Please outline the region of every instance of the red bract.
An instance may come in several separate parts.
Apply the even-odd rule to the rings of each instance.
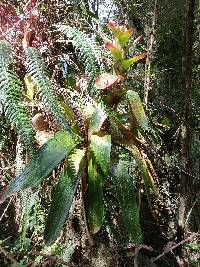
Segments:
[[[113,21],[110,21],[108,24],[110,29],[111,29],[116,39],[122,48],[123,47],[124,47],[129,40],[130,38],[136,30],[134,29],[127,29],[127,27],[123,25],[121,26],[119,26],[117,22]]]
[[[118,23],[115,21],[109,21],[108,25],[111,30],[115,28],[117,25],[118,27]]]
[[[141,34],[140,36],[135,39],[134,42],[135,43],[137,44],[140,43],[143,37]]]
[[[110,50],[112,54],[115,59],[120,60],[122,59],[122,50],[118,47],[112,43],[109,42],[105,44],[105,47]]]
[[[96,87],[97,85],[98,89],[104,90],[109,88],[116,84],[117,83],[118,83],[121,78],[121,76],[117,76],[107,73],[103,73],[105,74],[100,75],[98,79],[97,77],[96,83]]]

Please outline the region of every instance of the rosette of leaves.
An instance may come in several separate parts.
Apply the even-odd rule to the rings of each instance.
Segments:
[[[63,115],[56,106],[51,106],[49,100],[47,88],[51,88],[50,80],[46,78],[46,74],[41,63],[41,58],[35,49],[26,49],[27,55],[27,62],[31,62],[32,66],[27,67],[29,74],[35,79],[35,83],[39,89],[44,102],[46,102],[47,106],[52,107],[55,115],[59,114],[59,120],[63,125],[65,129],[56,133],[54,138],[50,139],[36,151],[34,158],[27,164],[21,174],[12,180],[10,184],[1,197],[1,202],[13,194],[25,189],[38,186],[55,168],[60,162],[64,160],[57,184],[53,194],[44,234],[45,243],[49,245],[55,242],[59,235],[65,221],[69,213],[70,207],[77,189],[78,184],[82,182],[82,187],[84,197],[88,227],[91,234],[96,234],[101,228],[105,221],[104,188],[108,185],[104,182],[111,175],[115,193],[118,199],[119,206],[128,235],[127,240],[139,244],[141,241],[141,234],[138,209],[134,190],[130,185],[132,177],[124,169],[123,162],[118,165],[115,172],[111,173],[109,170],[112,165],[111,149],[117,146],[125,148],[136,162],[141,176],[143,179],[147,192],[156,190],[155,180],[156,174],[152,163],[148,156],[148,152],[144,138],[148,133],[149,129],[149,123],[138,94],[131,90],[127,90],[121,95],[125,98],[129,115],[129,122],[128,126],[121,121],[117,110],[113,106],[107,105],[107,109],[103,110],[99,103],[93,104],[91,112],[83,110],[79,110],[82,116],[82,127],[84,123],[86,136],[82,137],[82,133],[69,126],[65,120],[66,117],[72,116],[76,119],[75,109],[73,107],[71,112]],[[114,64],[121,64],[122,68],[122,72],[118,71],[117,76],[123,77],[118,79],[112,76],[111,82],[108,74],[106,77],[107,82],[103,83],[103,90],[120,90],[121,79],[125,78],[124,73],[128,68],[123,66],[125,59],[125,53],[123,50],[131,35],[130,31],[127,32],[126,28],[119,28],[116,27],[113,32],[120,51],[119,53],[111,50],[114,57]],[[118,132],[113,131],[113,125],[118,128]],[[52,91],[49,98],[53,99],[53,93]],[[68,99],[64,97],[63,101],[67,103]],[[114,114],[111,119],[110,114]],[[101,77],[98,81],[102,82]]]

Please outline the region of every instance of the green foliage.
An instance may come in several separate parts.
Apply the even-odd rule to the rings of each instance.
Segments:
[[[100,172],[99,171],[92,158],[89,162],[88,169],[88,223],[90,231],[93,234],[97,233],[100,229],[101,228],[104,221],[104,211],[103,194],[103,190],[104,178]]]
[[[33,82],[37,87],[40,96],[44,104],[54,116],[57,121],[67,130],[70,130],[68,124],[64,115],[61,111],[59,107],[58,103],[54,95],[53,90],[54,90],[51,82],[49,78],[48,79],[47,71],[45,67],[45,64],[39,52],[36,48],[29,47],[25,49],[26,61],[26,66],[28,73],[31,77]]]
[[[76,144],[73,138],[69,133],[65,131],[61,131],[56,134],[54,138],[51,139],[40,148],[36,153],[34,158],[30,162],[24,169],[20,175],[13,180],[11,182],[8,188],[2,197],[3,200],[13,194],[21,190],[32,187],[38,186],[46,176],[50,174],[51,172],[64,157],[71,152],[71,150],[75,148]]]
[[[126,161],[122,160],[121,159],[115,169],[114,174],[112,177],[113,186],[115,193],[117,201],[118,201],[120,210],[122,214],[122,218],[123,222],[127,229],[129,242],[132,242],[136,244],[140,244],[142,239],[141,234],[140,222],[139,217],[139,212],[138,207],[136,201],[136,196],[134,187],[133,182],[133,178],[129,172],[128,169],[130,165],[130,163]]]
[[[81,31],[80,32],[77,28],[65,25],[59,25],[55,27],[57,28],[57,30],[62,33],[71,41],[73,45],[76,49],[80,57],[84,62],[85,70],[85,72],[91,74],[91,78],[94,79],[99,73],[102,67],[101,66],[100,60],[102,55],[102,52],[99,46],[94,40],[85,33]]]
[[[119,47],[107,42],[107,47],[113,55],[112,70],[115,75],[108,73],[100,76],[96,84],[100,81],[100,87],[93,86],[93,93],[97,90],[99,98],[96,102],[87,95],[80,96],[79,92],[73,94],[72,90],[65,89],[57,90],[65,114],[61,112],[59,105],[54,95],[54,89],[50,80],[43,60],[38,49],[30,47],[25,48],[25,62],[27,71],[44,104],[65,129],[55,134],[55,137],[49,140],[36,152],[35,156],[25,167],[21,174],[12,181],[2,196],[2,202],[11,195],[24,189],[38,186],[56,167],[60,163],[62,170],[59,175],[58,181],[54,191],[46,223],[44,238],[47,245],[52,245],[58,238],[70,209],[77,187],[80,181],[86,215],[86,219],[91,234],[96,234],[104,225],[105,217],[104,190],[106,186],[105,182],[109,176],[110,161],[117,158],[111,159],[111,150],[116,151],[116,144],[128,149],[138,164],[145,186],[155,189],[154,181],[152,177],[153,167],[145,152],[144,138],[141,134],[148,132],[148,121],[139,96],[136,92],[127,89],[125,85],[128,68],[136,61],[142,57],[135,59],[123,66],[123,62],[126,58],[126,46],[133,31],[118,27],[115,33]],[[133,183],[133,179],[124,161],[120,161],[111,177],[122,216],[122,220],[128,234],[128,240],[137,244],[141,244],[141,233],[138,210]],[[86,34],[73,27],[62,25],[55,27],[70,40],[84,63],[85,72],[90,74],[91,82],[101,73],[102,69],[100,65],[101,55],[101,50],[94,40]],[[127,116],[126,126],[121,118],[118,107],[120,103],[123,108],[123,115]],[[69,118],[72,127],[68,126],[65,116]],[[131,113],[131,119],[126,115]],[[65,164],[60,162],[65,158]],[[87,105],[89,100],[91,105]]]
[[[133,91],[128,91],[127,93],[127,97],[129,101],[130,109],[131,114],[132,118],[133,127],[136,128],[138,128],[144,131],[148,131],[148,122],[143,106],[139,96],[137,92]]]
[[[83,159],[85,151],[78,149],[70,157],[69,161],[67,161],[62,172],[61,172],[58,183],[56,186],[53,196],[47,220],[44,234],[44,238],[47,245],[53,244],[58,237],[62,228],[67,215],[68,215],[74,195],[78,185],[82,171],[82,167]]]
[[[22,84],[17,75],[12,69],[13,63],[12,52],[11,47],[8,42],[4,41],[0,41],[0,101],[2,102],[5,115],[11,124],[15,124],[17,131],[22,138],[31,155],[33,155],[34,151],[34,133],[31,124],[29,116],[27,110],[22,101],[22,92],[23,94]]]
[[[104,208],[103,191],[105,179],[107,178],[110,161],[111,141],[111,137],[108,135],[91,135],[91,139],[90,148],[91,152],[90,157],[88,168],[88,221],[90,230],[93,234],[99,231],[104,221]]]
[[[92,135],[91,138],[90,144],[90,148],[94,156],[96,163],[98,164],[102,171],[105,176],[106,177],[108,173],[109,164],[110,160],[111,142],[111,136],[109,135]]]
[[[89,136],[94,133],[100,131],[101,128],[103,123],[105,120],[107,115],[106,114],[103,109],[102,109],[100,105],[98,105],[95,109],[91,116],[89,125],[88,130],[88,134]]]

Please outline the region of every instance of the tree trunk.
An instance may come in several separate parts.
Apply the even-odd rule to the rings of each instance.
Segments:
[[[180,165],[181,163],[180,184],[180,199],[178,215],[177,243],[183,239],[184,235],[184,224],[185,212],[187,204],[187,200],[189,177],[190,172],[189,167],[189,155],[190,125],[189,127],[190,121],[190,114],[191,98],[190,93],[191,95],[192,79],[192,58],[193,54],[192,50],[193,46],[194,24],[194,20],[195,0],[187,0],[188,8],[186,20],[185,36],[184,41],[184,52],[182,64],[182,97],[181,101],[182,105],[181,108],[182,112],[181,135],[181,158]],[[181,247],[177,253],[181,256]]]
[[[148,98],[149,91],[150,91],[152,87],[151,78],[151,64],[153,53],[155,37],[155,32],[156,18],[157,4],[157,0],[154,1],[153,13],[152,17],[149,18],[147,24],[147,39],[148,37],[147,46],[147,55],[145,67],[145,72],[144,91],[144,102],[145,106],[147,106]]]

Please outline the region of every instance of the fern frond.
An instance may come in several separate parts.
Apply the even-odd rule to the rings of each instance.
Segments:
[[[64,115],[59,107],[58,103],[53,91],[54,91],[53,86],[49,78],[48,79],[48,74],[46,69],[45,64],[39,52],[36,48],[29,47],[25,49],[26,61],[26,66],[27,70],[33,81],[34,85],[36,85],[38,89],[39,96],[40,96],[44,104],[49,110],[55,118],[65,129],[69,131],[70,129],[68,124]]]
[[[0,54],[2,58],[3,56],[3,60],[1,60],[1,62],[2,66],[7,67],[9,67],[10,64],[12,64],[12,53],[10,44],[6,41],[1,41],[0,44]]]
[[[76,28],[66,25],[57,25],[56,27],[58,31],[59,31],[65,35],[72,43],[78,52],[78,53],[80,57],[83,61],[85,66],[85,72],[89,74],[91,74],[90,75],[92,79],[96,78],[100,71],[103,71],[103,67],[100,62],[101,56],[102,58],[102,53],[100,48],[94,40],[85,33],[80,31]]]
[[[0,44],[0,100],[3,105],[6,118],[10,121],[10,123],[15,125],[18,133],[22,138],[25,144],[31,155],[33,155],[34,151],[34,133],[32,128],[30,119],[26,108],[22,102],[22,86],[21,82],[15,72],[11,70],[12,64],[12,53],[10,45],[6,41],[1,41]]]

